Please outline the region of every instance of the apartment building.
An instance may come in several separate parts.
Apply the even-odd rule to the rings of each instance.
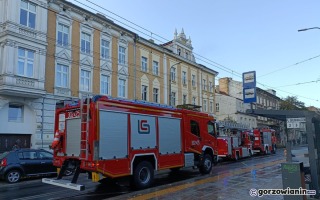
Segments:
[[[83,97],[98,94],[121,98],[141,100],[170,105],[191,104],[200,105],[203,112],[214,113],[214,81],[218,72],[196,62],[190,37],[186,37],[183,28],[179,34],[175,30],[172,40],[164,44],[158,44],[152,40],[146,39],[112,21],[101,14],[97,14],[64,0],[47,1],[43,0],[0,0],[0,128],[0,151],[9,150],[16,142],[22,147],[47,148],[53,138],[53,126],[56,100],[75,100]]]
[[[30,1],[24,0],[0,0],[0,128],[0,152],[11,149],[15,142],[22,147],[41,147],[43,139],[51,137],[53,128],[52,123],[49,119],[43,116],[53,115],[54,106],[55,102],[49,98],[46,98],[45,83],[46,58],[47,42],[47,0],[34,0]]]

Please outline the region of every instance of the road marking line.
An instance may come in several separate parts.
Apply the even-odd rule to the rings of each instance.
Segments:
[[[221,174],[222,175],[217,175],[200,180],[191,183],[187,183],[180,185],[174,186],[169,188],[153,192],[130,198],[128,199],[133,200],[141,200],[154,198],[172,193],[178,192],[178,191],[190,188],[199,185],[220,180],[227,177],[231,177],[232,176],[252,171],[252,167],[256,169],[258,169],[278,164],[285,162],[284,158],[283,160],[279,160],[256,165],[251,167],[250,165],[248,168],[232,171],[234,172],[229,172]]]

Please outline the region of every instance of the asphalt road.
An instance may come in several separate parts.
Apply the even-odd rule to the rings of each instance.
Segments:
[[[122,195],[127,196],[136,193],[143,194],[144,191],[134,191],[129,187],[129,183],[125,181],[116,182],[112,181],[106,181],[102,183],[94,183],[87,179],[86,174],[81,174],[77,182],[86,186],[86,190],[82,191],[78,191],[41,183],[41,178],[27,179],[15,184],[8,184],[4,181],[0,181],[0,199],[8,200],[10,199],[21,200],[52,199],[50,200],[67,199],[83,200],[92,199],[99,200],[114,197],[121,198]],[[188,169],[173,173],[169,171],[162,171],[156,175],[152,190],[156,190],[157,188],[165,187],[169,184],[178,184],[186,181],[190,182],[199,180],[203,178],[213,176],[231,171],[235,169],[247,168],[259,164],[273,161],[283,159],[283,154],[281,150],[279,150],[276,155],[259,156],[255,156],[251,158],[242,159],[237,162],[232,161],[220,163],[214,167],[211,174],[205,176],[200,174],[198,170]]]

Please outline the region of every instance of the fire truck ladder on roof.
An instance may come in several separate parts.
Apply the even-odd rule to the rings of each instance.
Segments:
[[[81,146],[80,150],[81,156],[85,151],[85,159],[88,160],[88,155],[89,149],[88,151],[89,145],[88,141],[89,135],[89,122],[90,118],[89,114],[90,104],[90,98],[88,97],[83,97],[80,104],[81,123]],[[80,156],[80,158],[84,159],[84,158]]]

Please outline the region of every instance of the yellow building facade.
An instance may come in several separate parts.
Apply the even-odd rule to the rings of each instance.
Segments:
[[[48,16],[48,43],[46,63],[46,77],[45,88],[48,93],[53,95],[58,99],[78,98],[98,94],[121,98],[141,100],[174,106],[182,104],[193,104],[202,106],[204,112],[214,113],[214,96],[215,78],[218,72],[196,62],[190,37],[186,39],[183,28],[179,34],[175,31],[173,40],[164,44],[157,44],[153,41],[141,37],[137,34],[119,25],[99,14],[95,14],[66,1],[58,0],[49,3]]]

